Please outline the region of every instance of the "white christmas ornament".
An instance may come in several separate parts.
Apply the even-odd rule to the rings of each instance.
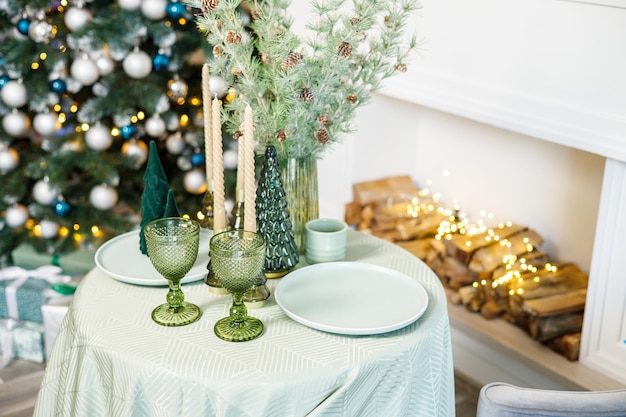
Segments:
[[[33,120],[33,126],[36,131],[43,136],[50,136],[57,132],[61,128],[61,124],[58,120],[58,116],[57,113],[51,112],[44,112],[36,115]]]
[[[85,134],[85,141],[88,147],[94,150],[101,151],[108,149],[112,145],[113,141],[113,137],[111,136],[109,128],[105,126],[100,124],[92,125],[89,130]]]
[[[206,177],[203,171],[195,169],[186,173],[183,179],[183,184],[186,191],[191,194],[196,194],[198,195],[206,192],[207,188]]]
[[[5,216],[5,220],[7,225],[13,228],[18,228],[23,226],[29,218],[29,214],[27,209],[24,205],[16,204],[7,208]]]
[[[115,64],[113,60],[107,55],[102,55],[96,59],[96,65],[101,75],[107,75],[111,73],[112,73],[115,68]]]
[[[166,131],[166,126],[165,122],[158,114],[147,119],[145,123],[145,130],[147,134],[153,137],[157,138],[163,135]]]
[[[27,90],[23,83],[15,80],[12,80],[7,82],[1,90],[1,97],[3,102],[8,106],[17,108],[22,106],[27,103]]]
[[[145,17],[152,20],[159,20],[164,19],[167,13],[166,10],[168,2],[165,0],[143,0],[141,4],[141,10]]]
[[[167,138],[166,143],[166,148],[169,153],[173,155],[178,155],[184,151],[185,147],[185,143],[180,132],[171,135]]]
[[[84,55],[79,58],[75,59],[72,63],[70,69],[70,73],[73,78],[83,84],[89,86],[93,84],[98,80],[100,76],[100,72],[95,62],[86,55]]]
[[[18,153],[15,149],[11,148],[0,149],[0,174],[4,174],[9,172],[16,168],[19,164],[20,159]]]
[[[144,142],[135,140],[129,140],[123,144],[122,148],[122,152],[125,156],[130,158],[134,158],[137,166],[141,166],[146,162],[148,155],[148,146]]]
[[[91,20],[92,14],[90,10],[80,7],[72,7],[67,9],[64,15],[64,22],[67,28],[72,32],[77,30],[81,28]]]
[[[14,110],[3,117],[2,121],[2,125],[6,133],[14,137],[20,137],[26,133],[30,127],[30,120],[28,116],[23,112],[18,110]]]
[[[135,10],[139,8],[141,4],[141,0],[118,0],[118,4],[122,9],[127,10]]]
[[[211,75],[209,79],[209,84],[211,93],[217,95],[218,98],[223,98],[227,93],[227,88],[225,79],[219,76]]]
[[[238,161],[238,152],[234,150],[230,149],[227,150],[223,152],[223,165],[225,169],[234,169],[237,167]],[[239,140],[243,139],[244,138],[240,138]]]
[[[59,225],[56,223],[52,221],[46,220],[42,220],[39,225],[41,236],[41,237],[49,239],[56,237],[58,235]]]
[[[125,73],[130,77],[136,79],[140,79],[144,78],[148,76],[152,70],[152,61],[149,55],[145,52],[138,49],[136,49],[127,55],[123,62],[123,68]]]
[[[115,188],[109,186],[105,184],[101,184],[93,187],[90,193],[90,201],[92,205],[96,208],[100,210],[108,210],[114,207],[118,200],[118,194]]]
[[[35,200],[39,203],[43,205],[50,205],[56,201],[59,192],[56,188],[51,186],[48,181],[42,180],[38,180],[35,184],[33,188],[33,196]]]

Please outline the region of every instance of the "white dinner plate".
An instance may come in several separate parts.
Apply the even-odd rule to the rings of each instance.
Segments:
[[[384,333],[402,328],[416,321],[425,311],[428,305],[428,295],[423,286],[412,278],[400,272],[379,266],[354,262],[331,262],[307,266],[294,271],[283,277],[275,290],[275,299],[284,312],[295,321],[315,329],[333,333],[353,335],[368,335]]]
[[[139,229],[118,236],[106,242],[95,253],[95,264],[110,277],[123,282],[146,286],[166,286],[169,282],[158,273],[151,263],[147,255],[142,254],[139,245]],[[204,278],[207,273],[207,265],[209,261],[209,243],[212,231],[200,228],[200,239],[198,256],[194,265],[188,274],[182,279],[181,283],[193,282]]]

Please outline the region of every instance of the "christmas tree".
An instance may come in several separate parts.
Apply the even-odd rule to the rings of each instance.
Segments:
[[[8,0],[0,3],[0,192],[0,234],[8,244],[1,247],[5,255],[23,242],[32,243],[36,248],[59,254],[82,246],[91,249],[108,238],[136,227],[139,223],[143,177],[148,151],[147,141],[154,140],[181,213],[198,219],[205,188],[201,66],[212,53],[194,21],[196,10],[180,2],[165,0],[77,0]],[[225,138],[226,191],[234,188],[234,170],[237,158],[236,149],[230,138]],[[227,95],[224,81],[215,75],[211,80],[211,91],[222,99]]]
[[[266,242],[266,257],[264,267],[264,271],[267,276],[281,276],[295,268],[299,261],[299,256],[281,177],[276,151],[273,146],[268,146],[265,152],[265,157],[261,171],[256,192],[256,211],[258,232],[262,234]]]

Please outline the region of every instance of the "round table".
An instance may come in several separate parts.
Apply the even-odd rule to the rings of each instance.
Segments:
[[[228,314],[232,298],[212,294],[202,281],[183,285],[186,299],[199,305],[203,313],[199,321],[183,327],[162,327],[151,321],[150,311],[164,300],[166,288],[132,285],[110,278],[97,268],[87,274],[78,289],[57,336],[36,403],[34,416],[113,416],[117,417],[224,416],[454,416],[454,392],[453,367],[446,299],[443,288],[435,274],[419,259],[397,246],[366,234],[349,230],[346,260],[395,269],[417,280],[427,290],[429,301],[427,310],[417,321],[399,330],[371,336],[349,336],[322,332],[302,325],[289,318],[275,302],[273,292],[281,279],[267,280],[272,295],[264,307],[248,311],[250,315],[260,318],[266,327],[263,335],[253,341],[237,343],[222,341],[213,332],[214,322]]]

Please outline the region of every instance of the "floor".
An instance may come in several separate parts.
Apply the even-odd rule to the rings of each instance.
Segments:
[[[44,365],[20,360],[14,360],[5,368],[0,369],[0,417],[32,417],[33,410],[38,390],[44,371]],[[455,375],[456,401],[456,417],[475,417],[476,403],[479,387],[469,379],[461,375]]]

